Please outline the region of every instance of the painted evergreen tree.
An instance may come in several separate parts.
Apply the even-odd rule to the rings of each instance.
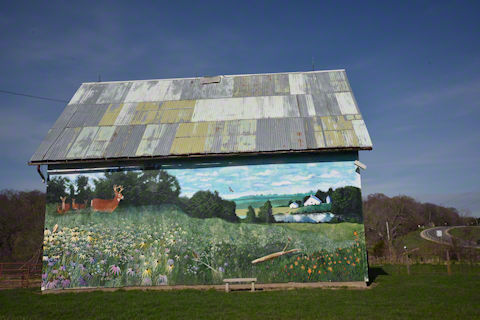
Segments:
[[[267,223],[271,223],[275,222],[275,220],[273,216],[273,212],[271,203],[269,200],[260,208],[258,216],[258,222]]]
[[[257,219],[254,208],[252,206],[248,206],[247,214],[246,215],[245,222],[253,223],[257,221]]]

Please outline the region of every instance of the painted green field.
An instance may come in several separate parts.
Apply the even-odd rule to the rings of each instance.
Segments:
[[[298,207],[297,209],[293,209],[287,206],[282,206],[284,207],[272,207],[272,212],[274,215],[279,214],[290,214],[295,212],[298,211]],[[244,209],[236,209],[235,214],[236,212],[237,216],[242,217],[246,216],[248,209],[246,208]],[[256,215],[258,215],[260,209],[258,208],[254,208]]]
[[[363,225],[346,223],[309,225],[299,224],[263,224],[231,223],[217,218],[199,219],[188,216],[173,206],[164,206],[160,208],[145,207],[141,208],[119,208],[113,213],[93,213],[88,210],[62,215],[50,212],[46,217],[43,285],[46,289],[92,286],[104,286],[109,287],[142,285],[207,284],[221,283],[223,278],[256,276],[260,282],[270,283],[274,282],[347,281],[364,281],[366,270],[363,230]],[[253,260],[285,249],[285,247],[299,251],[262,263],[252,264]],[[52,232],[57,223],[58,230]]]
[[[406,275],[405,266],[388,266],[371,268],[372,279],[375,278],[375,285],[366,290],[331,289],[310,289],[258,292],[236,292],[226,293],[212,290],[204,291],[191,290],[171,291],[128,291],[56,294],[44,295],[39,294],[39,290],[0,290],[0,319],[174,319],[343,319],[480,319],[480,311],[478,304],[480,293],[477,286],[480,281],[480,267],[468,266],[460,273],[456,265],[452,265],[453,275],[448,277],[444,266],[412,265],[412,275]]]

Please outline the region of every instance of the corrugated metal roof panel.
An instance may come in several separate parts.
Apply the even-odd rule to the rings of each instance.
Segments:
[[[44,159],[44,157],[50,148],[61,134],[63,130],[63,128],[53,128],[48,131],[47,135],[36,151],[32,156],[30,161],[40,161]]]
[[[372,143],[367,129],[365,124],[363,120],[353,120],[352,123],[355,133],[358,139],[359,145],[361,147],[371,147]]]
[[[91,105],[83,105],[80,109],[79,107],[71,118],[67,126],[68,127],[83,127],[98,126],[104,115],[109,105],[105,104],[95,104]]]
[[[115,130],[115,126],[105,126],[99,128],[89,148],[85,155],[85,158],[105,158],[105,151]]]
[[[90,83],[88,84],[83,84],[76,93],[69,103],[70,104],[84,104],[89,105],[96,104],[98,99],[107,85],[106,83]]]
[[[89,147],[92,143],[97,132],[100,127],[84,127],[80,132],[77,138],[70,149],[68,153],[66,158],[71,159],[83,159]]]
[[[106,84],[95,103],[97,104],[101,104],[120,103],[124,102],[126,96],[132,84],[131,82],[118,82],[116,83],[110,83]]]
[[[317,148],[316,137],[315,139],[314,122],[314,118],[303,118],[303,122],[305,133],[305,139],[307,147],[307,149],[313,149]]]
[[[177,131],[178,129],[179,124],[162,124],[163,128],[164,127],[162,135],[159,139],[159,142],[154,150],[152,155],[160,155],[164,156],[169,154],[174,139]]]
[[[147,102],[156,101],[179,100],[182,93],[176,87],[180,81],[172,80],[153,80],[151,81],[137,81],[133,83],[125,98],[124,102]]]
[[[44,158],[50,160],[60,160],[65,159],[68,152],[76,139],[82,128],[65,128],[61,134],[55,142],[49,149]]]
[[[114,125],[118,116],[120,113],[122,109],[124,104],[122,103],[117,103],[113,104],[110,104],[108,107],[99,123],[100,126],[107,126]]]
[[[53,128],[60,128],[62,129],[66,127],[73,116],[77,110],[79,106],[79,105],[74,104],[70,104],[66,106],[64,110],[60,116],[56,121],[52,127]]]
[[[290,144],[291,149],[296,150],[301,150],[306,148],[307,144],[305,134],[305,130],[303,120],[302,118],[293,118],[287,119],[286,126],[286,132],[289,136]]]
[[[106,149],[105,154],[106,158],[110,158],[129,157],[135,156],[136,151],[141,140],[146,127],[145,125],[137,125],[135,126],[117,126],[113,135]]]
[[[234,152],[304,150],[328,148],[371,148],[371,141],[344,71],[340,71],[220,76],[211,81],[200,78],[170,79],[82,84],[53,127],[55,132],[49,134],[32,158],[33,162],[90,158],[108,158],[223,153]]]
[[[322,125],[324,130],[338,130],[353,129],[351,121],[346,120],[343,116],[333,116],[331,117],[321,117],[321,119]]]
[[[200,79],[187,79],[177,82],[177,87],[181,92],[180,99],[183,100],[209,99],[216,98],[228,98],[233,96],[234,79],[231,77],[222,77],[220,82],[214,83],[202,84]]]
[[[315,109],[315,114],[318,116],[327,116],[340,115],[342,114],[339,107],[336,97],[334,93],[319,93],[311,96],[313,100]]]
[[[137,104],[130,123],[131,125],[135,125],[155,123],[159,122],[161,116],[160,109],[160,102],[141,102]]]
[[[357,114],[358,112],[352,95],[351,92],[338,92],[334,94],[338,102],[338,104],[342,114]]]

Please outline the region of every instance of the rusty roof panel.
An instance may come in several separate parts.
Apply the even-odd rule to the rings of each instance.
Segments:
[[[315,139],[314,123],[314,119],[312,118],[303,118],[303,122],[305,135],[305,138],[307,149],[313,149],[317,148],[316,137]]]
[[[256,144],[257,150],[267,151],[280,150],[290,150],[290,142],[289,135],[286,131],[286,125],[287,119],[258,119],[257,122],[257,135]]]
[[[286,132],[289,136],[290,146],[292,150],[300,150],[305,149],[307,145],[306,141],[304,124],[302,118],[290,118],[292,119],[287,119],[286,124]]]
[[[62,128],[53,128],[48,131],[47,135],[36,151],[31,158],[30,161],[40,161],[44,159],[44,157],[52,145],[53,145],[64,129]]]

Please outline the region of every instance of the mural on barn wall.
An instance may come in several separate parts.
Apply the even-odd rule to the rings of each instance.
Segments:
[[[360,187],[360,178],[353,161],[259,164],[250,165],[116,171],[50,175],[47,191],[47,204],[44,243],[42,290],[68,288],[174,285],[179,284],[221,284],[223,278],[244,277],[256,277],[262,283],[337,281],[367,281],[367,267]]]

